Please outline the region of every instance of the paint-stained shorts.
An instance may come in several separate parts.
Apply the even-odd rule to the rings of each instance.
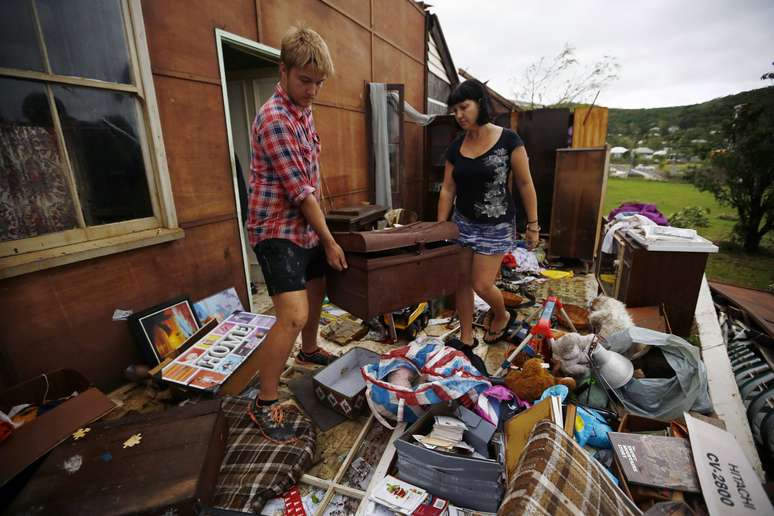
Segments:
[[[303,248],[287,239],[270,239],[259,242],[254,249],[264,277],[270,297],[285,292],[305,290],[306,282],[321,277],[325,274],[327,264],[324,252],[320,245],[309,249]]]

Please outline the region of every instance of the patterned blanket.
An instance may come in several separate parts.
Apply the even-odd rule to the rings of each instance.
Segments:
[[[259,513],[268,499],[279,496],[292,486],[297,484],[304,472],[311,466],[316,448],[316,431],[310,420],[297,410],[287,410],[285,419],[294,423],[299,440],[285,444],[277,444],[267,440],[247,414],[247,409],[251,401],[243,398],[225,398],[222,407],[229,429],[229,435],[218,479],[213,505],[218,508],[251,513]]]
[[[526,515],[568,516],[572,515],[633,516],[642,514],[636,506],[607,476],[600,465],[560,428],[550,421],[542,421],[535,426],[517,467],[511,479],[497,516]]]

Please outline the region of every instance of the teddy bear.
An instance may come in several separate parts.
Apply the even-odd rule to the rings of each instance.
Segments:
[[[586,353],[594,338],[594,334],[585,335],[581,335],[577,333],[569,333],[557,339],[551,341],[552,359],[552,373],[555,375],[565,374],[570,376],[577,380],[581,380],[589,374],[589,361]]]
[[[526,361],[521,370],[511,370],[506,376],[504,381],[506,386],[522,400],[526,401],[533,402],[540,397],[545,389],[557,384],[566,385],[571,391],[575,389],[576,383],[572,377],[556,378],[549,373],[543,366],[543,362],[541,358],[533,358]]]

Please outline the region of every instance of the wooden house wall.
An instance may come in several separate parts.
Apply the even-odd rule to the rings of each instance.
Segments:
[[[572,148],[587,148],[604,146],[607,140],[608,120],[608,110],[606,107],[594,106],[579,106],[575,108],[573,115],[573,127]]]
[[[329,44],[337,73],[325,84],[314,112],[323,147],[321,162],[326,189],[336,206],[366,201],[368,173],[364,94],[366,81],[405,83],[406,99],[419,109],[425,108],[425,35],[423,11],[409,0],[228,0],[190,0],[184,3],[143,0],[142,5],[155,87],[177,215],[186,236],[180,240],[2,280],[0,284],[0,388],[49,370],[65,367],[78,369],[97,385],[106,389],[119,385],[124,367],[141,359],[125,322],[110,319],[115,308],[140,310],[186,293],[193,301],[234,285],[245,306],[248,302],[230,166],[214,30],[218,28],[278,48],[284,31],[299,20],[319,32]],[[407,122],[405,171],[408,208],[421,212],[423,129]]]

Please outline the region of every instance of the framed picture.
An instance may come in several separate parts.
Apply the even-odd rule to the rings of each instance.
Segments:
[[[129,320],[144,354],[151,365],[157,365],[173,351],[179,347],[200,328],[189,299],[185,297],[180,297],[132,315]]]
[[[234,287],[232,287],[195,302],[193,306],[197,318],[201,324],[205,324],[211,319],[216,319],[218,323],[222,322],[230,315],[236,311],[244,311],[244,308]]]

